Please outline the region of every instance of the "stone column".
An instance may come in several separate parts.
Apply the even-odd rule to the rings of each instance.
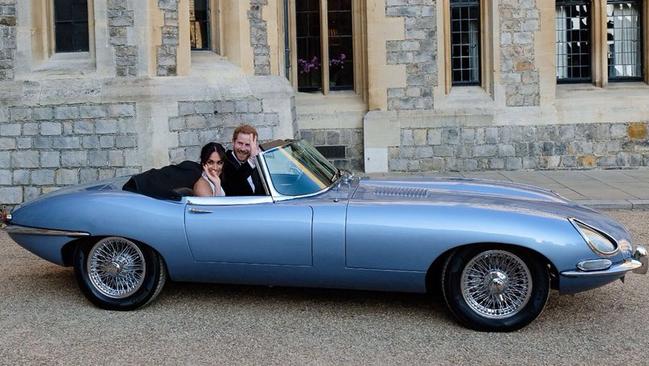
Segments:
[[[158,6],[163,12],[164,19],[162,27],[162,35],[161,44],[157,49],[157,65],[156,74],[159,76],[173,76],[177,75],[177,55],[179,40],[178,16],[179,4],[179,0],[158,0]]]
[[[250,24],[250,43],[254,53],[254,69],[255,75],[270,75],[270,49],[268,44],[267,23],[263,18],[262,12],[265,5],[267,5],[267,0],[251,0],[250,10],[248,12],[248,17]]]
[[[14,64],[16,45],[16,5],[15,0],[2,0],[0,3],[0,81],[14,79]]]

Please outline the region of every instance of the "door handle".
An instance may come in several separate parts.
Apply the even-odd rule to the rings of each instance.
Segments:
[[[190,213],[199,214],[208,214],[213,212],[214,211],[198,209],[194,208],[190,208],[189,211]]]

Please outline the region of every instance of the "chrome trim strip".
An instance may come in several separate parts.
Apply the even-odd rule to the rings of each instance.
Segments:
[[[190,208],[189,211],[190,213],[201,214],[208,214],[213,212],[214,211],[198,209],[194,208]]]
[[[580,271],[567,271],[561,272],[561,275],[574,278],[595,277],[623,275],[628,272],[633,271],[643,266],[641,262],[635,259],[631,259],[619,264],[614,265],[607,270],[586,272]]]
[[[602,230],[587,224],[580,220],[573,217],[569,217],[568,219],[573,226],[578,232],[588,245],[595,253],[606,257],[610,257],[614,256],[619,253],[620,249],[620,244],[615,240],[613,236]],[[611,252],[603,252],[597,249],[584,234],[580,229],[578,224],[584,225],[592,230],[601,234],[608,239],[612,241],[615,246],[615,250]]]
[[[219,197],[187,197],[187,203],[191,205],[206,206],[221,206],[244,205],[255,204],[270,203],[274,202],[271,196],[221,196]]]
[[[55,236],[79,237],[90,236],[90,234],[85,232],[66,231],[60,230],[37,228],[28,227],[16,225],[7,225],[4,229],[7,233],[12,234],[32,235]]]

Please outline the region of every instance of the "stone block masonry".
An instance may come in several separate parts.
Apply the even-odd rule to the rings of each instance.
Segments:
[[[138,49],[133,40],[129,40],[129,34],[135,34],[134,23],[134,11],[128,8],[128,0],[108,0],[108,26],[110,42],[114,49],[116,68],[116,75],[121,77],[137,75]]]
[[[360,128],[345,128],[343,129],[304,129],[300,130],[300,137],[323,151],[327,150],[334,147],[343,147],[343,156],[330,156],[325,152],[325,156],[329,158],[338,168],[354,171],[364,171],[363,138],[363,130]]]
[[[275,136],[273,131],[279,124],[279,117],[277,113],[264,111],[262,100],[252,97],[240,99],[217,100],[199,101],[186,101],[178,103],[178,116],[169,119],[169,131],[177,139],[177,143],[168,150],[171,163],[178,163],[185,160],[199,161],[200,155],[200,149],[208,142],[221,142],[227,149],[231,144],[232,134],[239,125],[246,123],[256,127],[260,142],[272,140]]]
[[[178,0],[158,0],[158,5],[164,14],[164,24],[162,27],[162,37],[161,44],[157,49],[157,76],[177,76],[177,52],[179,41],[178,14]]]
[[[65,186],[95,181],[101,179],[136,173],[142,169],[137,154],[138,142],[135,126],[136,111],[134,103],[112,103],[110,104],[82,104],[19,106],[8,107],[8,120],[0,123],[0,204],[14,205]]]
[[[633,167],[649,166],[649,138],[647,134],[648,122],[617,123],[517,126],[473,127],[409,128],[401,129],[401,147],[389,147],[389,170],[399,172],[510,170],[537,169],[583,169]]]
[[[500,24],[501,31],[500,40],[500,48],[502,83],[505,87],[506,93],[506,105],[511,107],[522,106],[538,106],[540,102],[540,81],[538,68],[536,64],[536,57],[534,44],[535,40],[535,34],[540,28],[540,14],[536,4],[536,0],[505,0],[499,2]]]
[[[253,49],[254,57],[254,65],[255,75],[270,75],[270,48],[268,43],[267,30],[267,22],[263,20],[263,6],[267,5],[267,0],[250,0],[251,6],[248,12],[248,16],[250,24],[250,42]]]
[[[386,41],[387,65],[406,65],[407,79],[407,85],[401,88],[388,88],[388,110],[424,110],[433,108],[433,88],[438,83],[437,56],[436,9],[438,1],[434,0],[419,0],[415,1],[395,0],[386,0],[386,15],[390,17],[403,17],[405,21],[405,40]]]
[[[14,65],[16,46],[16,0],[2,0],[0,3],[0,81],[9,80],[13,80],[15,75],[14,72]]]

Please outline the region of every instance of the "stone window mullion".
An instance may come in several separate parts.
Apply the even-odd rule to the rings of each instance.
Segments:
[[[363,71],[361,61],[365,56],[362,51],[363,47],[363,18],[361,12],[364,1],[358,0],[335,1],[325,0],[288,0],[289,34],[288,46],[291,50],[290,61],[291,69],[289,73],[293,86],[300,91],[309,92],[317,91],[325,95],[331,90],[353,90],[362,95],[365,78],[360,75]]]

